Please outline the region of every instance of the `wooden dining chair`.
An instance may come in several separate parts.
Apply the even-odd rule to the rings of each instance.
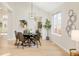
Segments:
[[[41,40],[40,42],[41,34],[37,29],[35,39],[37,44],[37,48],[39,44],[41,47]]]
[[[15,43],[16,47],[19,43],[18,31],[17,33],[17,31],[14,31],[15,33],[16,42]]]
[[[26,42],[25,41],[23,34],[20,32],[16,32],[15,30],[15,34],[16,40],[15,45],[16,45],[18,49],[19,46],[23,46],[21,47],[24,48],[24,45],[22,45]]]
[[[23,34],[20,32],[18,32],[18,36],[20,45],[24,48],[24,45],[26,40],[24,38]]]

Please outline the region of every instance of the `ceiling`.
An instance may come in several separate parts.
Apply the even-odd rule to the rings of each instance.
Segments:
[[[55,9],[63,4],[63,2],[33,2],[33,6],[35,6],[41,9],[42,10],[47,12],[50,13]],[[17,5],[18,7],[19,8],[25,8],[32,2],[8,2],[8,4],[13,10]]]
[[[63,2],[59,3],[61,2],[46,2],[40,3],[42,2],[38,2],[33,4],[47,12],[51,12],[58,7],[63,4]]]

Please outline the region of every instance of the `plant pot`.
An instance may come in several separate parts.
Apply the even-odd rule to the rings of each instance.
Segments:
[[[49,36],[46,36],[46,40],[49,40]]]

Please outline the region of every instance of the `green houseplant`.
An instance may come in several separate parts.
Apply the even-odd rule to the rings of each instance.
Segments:
[[[26,24],[27,27],[27,21],[23,20],[20,20],[20,24],[23,29]]]
[[[46,41],[47,40],[49,40],[49,31],[51,27],[51,23],[47,18],[44,26],[47,31]]]

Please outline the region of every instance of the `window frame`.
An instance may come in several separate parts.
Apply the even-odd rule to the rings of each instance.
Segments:
[[[63,13],[62,12],[58,12],[52,15],[52,29],[53,31],[52,31],[52,34],[57,35],[57,36],[62,36],[62,15]],[[58,15],[61,14],[61,19],[58,19]],[[57,27],[60,27],[60,30],[61,32],[58,32],[58,30]],[[56,31],[57,31],[57,32],[55,32],[55,28],[57,29]],[[56,17],[57,16],[56,20],[55,19],[54,17]],[[60,20],[61,20],[61,21]],[[57,22],[56,21],[57,21]],[[59,22],[58,21],[59,21]],[[56,22],[56,23],[55,23]],[[60,23],[60,24],[59,23]],[[59,25],[58,25],[59,24]]]

